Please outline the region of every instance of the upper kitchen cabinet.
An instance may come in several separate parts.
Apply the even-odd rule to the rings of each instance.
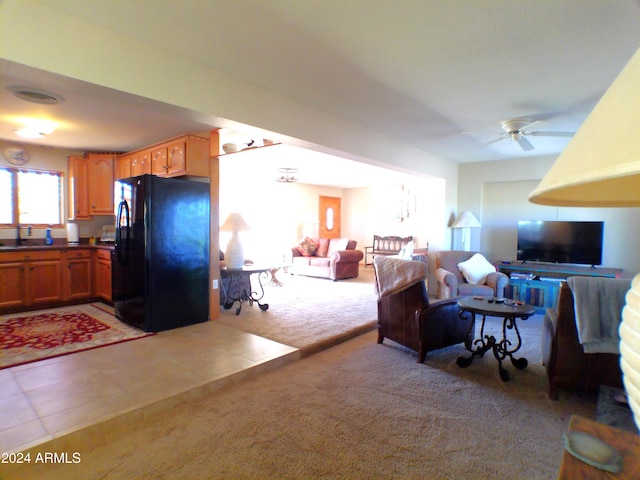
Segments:
[[[210,169],[209,138],[192,135],[184,135],[123,154],[118,157],[115,167],[115,180],[148,174],[166,177],[185,176],[197,176],[208,177]]]
[[[151,173],[155,175],[162,176],[167,173],[169,168],[167,158],[167,149],[166,145],[162,145],[154,147],[150,150],[151,162]]]
[[[131,168],[132,154],[125,154],[119,156],[116,161],[114,172],[114,179],[119,180],[124,178],[128,178],[132,176],[131,172]]]
[[[192,135],[186,135],[173,139],[166,144],[166,163],[162,166],[163,172],[156,173],[161,176],[165,176],[169,177],[187,175],[208,177],[210,172],[209,163],[209,139]]]
[[[152,173],[152,150],[142,150],[134,153],[130,156],[131,162],[131,177],[133,177]]]
[[[113,190],[115,154],[101,154],[89,153],[88,156],[89,209],[90,215],[113,215]]]
[[[68,211],[68,216],[70,220],[90,220],[89,205],[89,167],[87,158],[78,156],[70,156],[68,160],[68,198],[69,202]]]
[[[68,160],[68,181],[69,201],[68,216],[70,220],[90,220],[93,215],[113,215],[113,190],[115,154],[90,153],[85,156],[70,156]]]

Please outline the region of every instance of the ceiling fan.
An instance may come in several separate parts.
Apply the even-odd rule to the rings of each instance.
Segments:
[[[528,118],[517,118],[504,121],[500,125],[505,132],[499,133],[499,137],[480,146],[486,146],[505,139],[510,139],[518,144],[523,151],[530,151],[534,149],[533,144],[525,137],[530,136],[568,137],[572,137],[575,132],[551,131],[531,131],[530,128],[534,125],[540,122],[540,120],[533,121]]]

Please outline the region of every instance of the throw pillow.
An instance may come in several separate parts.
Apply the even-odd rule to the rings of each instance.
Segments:
[[[318,247],[316,252],[316,256],[321,257],[326,257],[328,256],[329,244],[329,239],[325,238],[320,238],[319,241]]]
[[[476,253],[472,257],[465,261],[460,263],[457,265],[465,279],[466,279],[468,283],[477,284],[485,284],[487,275],[496,271],[495,266],[490,263],[483,255]]]
[[[335,239],[330,239],[329,245],[328,256],[331,256],[334,252],[346,250],[347,248],[348,243],[348,239],[346,238],[333,238]]]
[[[412,260],[413,256],[413,240],[411,240],[401,249],[397,256],[399,258],[407,260]]]
[[[317,248],[317,246],[313,240],[308,237],[306,237],[295,247],[302,256],[309,257],[315,255]]]

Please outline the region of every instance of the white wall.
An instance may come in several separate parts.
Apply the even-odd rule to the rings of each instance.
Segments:
[[[300,145],[380,166],[391,164],[406,169],[446,179],[449,184],[448,201],[454,204],[457,181],[457,165],[393,139],[380,132],[370,130],[223,73],[130,38],[82,21],[33,0],[4,0],[0,5],[0,58],[187,109],[198,118],[209,119],[212,127],[238,122],[268,132],[276,132],[269,136],[287,143],[296,142]],[[166,72],[180,72],[172,76]]]
[[[640,258],[637,254],[637,246],[640,241],[640,208],[580,208],[540,206],[530,203],[527,197],[554,162],[556,157],[539,157],[536,158],[477,163],[460,165],[459,200],[458,204],[459,210],[472,210],[482,225],[481,229],[472,229],[471,249],[483,251],[492,261],[512,260],[516,257],[517,220],[565,220],[604,221],[604,239],[603,266],[623,269],[623,276],[630,278],[640,271]]]
[[[31,169],[40,169],[61,172],[63,176],[63,222],[67,221],[68,214],[67,187],[67,177],[68,156],[73,155],[83,155],[85,152],[52,148],[45,148],[34,145],[21,145],[26,148],[30,155],[30,161],[24,166]],[[79,234],[83,238],[100,235],[103,224],[113,224],[113,217],[96,217],[92,220],[86,221],[77,221]],[[16,229],[0,228],[0,243],[11,244],[16,237]],[[66,239],[66,227],[52,228],[52,237]],[[31,240],[40,238],[44,243],[45,229],[33,228]],[[21,144],[17,142],[8,142],[0,140],[0,151],[4,151],[5,147]],[[0,155],[0,165],[11,167],[13,166]],[[22,237],[27,234],[23,230]]]
[[[246,257],[254,259],[278,259],[283,248],[295,245],[303,237],[304,219],[310,215],[318,218],[319,206],[319,196],[324,195],[342,198],[342,211],[341,226],[342,236],[355,240],[360,250],[371,244],[374,234],[384,235],[415,236],[415,248],[434,247],[441,249],[446,245],[445,230],[445,180],[438,178],[407,176],[407,184],[363,188],[343,189],[297,183],[280,183],[270,178],[248,175],[238,157],[226,156],[220,158],[220,217],[222,222],[230,212],[240,212],[253,230],[242,235]],[[221,232],[221,245],[226,245],[229,233]]]

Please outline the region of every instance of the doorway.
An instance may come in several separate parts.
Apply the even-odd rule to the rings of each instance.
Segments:
[[[319,233],[321,238],[341,238],[341,198],[339,197],[319,196],[319,217],[320,221],[319,226]]]

